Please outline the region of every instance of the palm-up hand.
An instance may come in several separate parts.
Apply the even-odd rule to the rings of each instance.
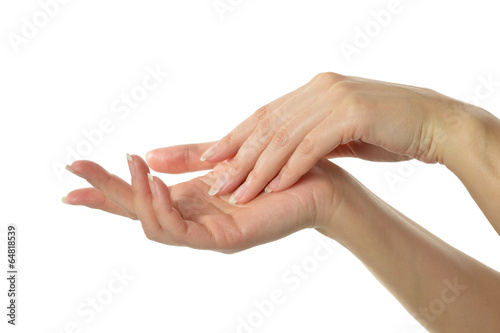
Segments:
[[[202,177],[195,178],[187,182],[167,187],[160,178],[148,176],[149,168],[139,156],[128,156],[128,161],[132,178],[132,185],[109,173],[99,165],[89,161],[75,161],[69,170],[88,181],[95,187],[75,190],[66,195],[65,202],[72,205],[82,205],[140,220],[146,235],[150,239],[167,244],[214,250],[230,253],[275,240],[307,227],[320,227],[334,211],[337,200],[333,183],[335,176],[348,174],[327,160],[322,160],[293,187],[278,193],[263,193],[249,203],[240,205],[232,205],[228,203],[228,196],[208,196],[208,190],[216,177],[213,171]],[[212,168],[213,164],[199,161],[200,152],[205,150],[207,146],[190,145],[165,148],[150,164],[158,171],[177,173]]]

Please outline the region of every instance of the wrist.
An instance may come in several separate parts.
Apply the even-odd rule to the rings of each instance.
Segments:
[[[438,125],[435,130],[435,134],[438,156],[436,161],[444,165],[458,176],[464,168],[468,170],[470,167],[466,165],[471,162],[475,164],[480,163],[485,163],[484,158],[487,157],[486,150],[489,140],[495,131],[493,127],[498,124],[498,120],[488,112],[478,107],[463,103],[459,103],[441,114]]]
[[[327,161],[331,165],[328,167],[331,180],[331,191],[329,199],[323,201],[323,207],[318,215],[318,222],[315,226],[316,230],[340,243],[348,248],[350,243],[362,229],[366,228],[366,224],[369,224],[371,219],[376,216],[380,217],[384,212],[381,203],[383,203],[380,199],[346,171]]]
[[[451,139],[446,152],[443,164],[458,177],[465,186],[479,207],[496,230],[500,235],[500,213],[497,202],[494,198],[498,198],[500,194],[499,186],[500,182],[500,156],[498,153],[500,150],[500,122],[498,118],[481,108],[469,105],[468,107],[470,116],[464,121]]]

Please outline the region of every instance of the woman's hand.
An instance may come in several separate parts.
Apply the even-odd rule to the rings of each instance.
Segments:
[[[331,220],[339,201],[340,181],[333,187],[334,177],[344,177],[348,174],[325,159],[318,162],[295,186],[279,193],[263,194],[248,204],[232,205],[228,203],[228,196],[209,196],[207,192],[215,177],[213,172],[187,182],[168,187],[157,177],[149,176],[148,165],[138,156],[129,156],[128,161],[132,177],[132,185],[109,173],[100,166],[90,161],[78,161],[73,163],[70,168],[73,173],[89,181],[95,187],[75,190],[67,195],[64,202],[74,205],[82,205],[140,220],[148,238],[165,244],[187,246],[194,248],[216,250],[221,252],[230,253],[275,240],[302,229],[310,227],[320,228]],[[183,172],[204,169],[212,165],[199,161],[200,154],[192,153],[200,151],[191,144],[189,149],[184,146],[164,148],[161,163],[156,163],[160,170],[165,171]],[[191,160],[185,160],[184,155],[185,151],[190,151]]]
[[[288,188],[313,167],[320,158],[351,156],[376,161],[397,161],[415,158],[428,163],[443,162],[448,149],[443,148],[443,142],[450,143],[450,132],[460,130],[457,124],[468,116],[464,104],[428,89],[345,76],[332,73],[322,73],[313,78],[309,83],[261,108],[203,154],[202,160],[215,163],[230,159],[226,173],[221,174],[210,190],[211,195],[217,194],[222,195],[235,191],[230,202],[247,203],[265,188],[267,192],[277,192]]]
[[[414,317],[430,330],[456,332],[467,331],[496,332],[500,324],[498,318],[500,290],[498,286],[500,275],[496,272],[445,243],[382,201],[347,173],[329,161],[322,159],[293,186],[277,193],[263,193],[247,204],[229,205],[227,196],[208,196],[207,191],[219,172],[224,172],[230,163],[219,164],[208,175],[168,188],[157,176],[150,180],[148,167],[140,157],[132,156],[129,161],[132,177],[132,186],[93,162],[77,161],[69,168],[72,172],[88,180],[95,188],[75,190],[64,199],[68,204],[82,205],[133,218],[140,219],[148,238],[164,243],[231,253],[280,238],[304,228],[312,227],[339,242],[360,259],[373,274],[377,277]],[[176,173],[212,168],[213,164],[199,160],[202,151],[209,147],[205,145],[180,146],[159,149],[148,156],[148,162],[157,171]],[[445,315],[429,314],[429,308],[443,293],[453,297],[453,304],[446,303]]]

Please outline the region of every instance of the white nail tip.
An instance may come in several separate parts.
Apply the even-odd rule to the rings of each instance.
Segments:
[[[203,153],[201,157],[200,156],[200,161],[204,161],[213,156],[217,151],[217,145],[215,145],[213,146]]]
[[[237,200],[235,200],[234,195],[233,193],[229,199],[229,203],[232,205],[236,204],[237,202]]]
[[[215,196],[213,195],[217,194],[218,190],[214,189],[216,188],[211,187],[208,193],[210,196]]]

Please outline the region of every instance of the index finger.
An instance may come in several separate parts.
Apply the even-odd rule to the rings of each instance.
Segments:
[[[151,151],[146,154],[146,160],[151,169],[160,172],[174,174],[198,171],[211,169],[217,164],[204,161],[200,161],[201,155],[209,148],[215,145],[218,142],[213,142],[181,145],[180,145],[156,149]]]

